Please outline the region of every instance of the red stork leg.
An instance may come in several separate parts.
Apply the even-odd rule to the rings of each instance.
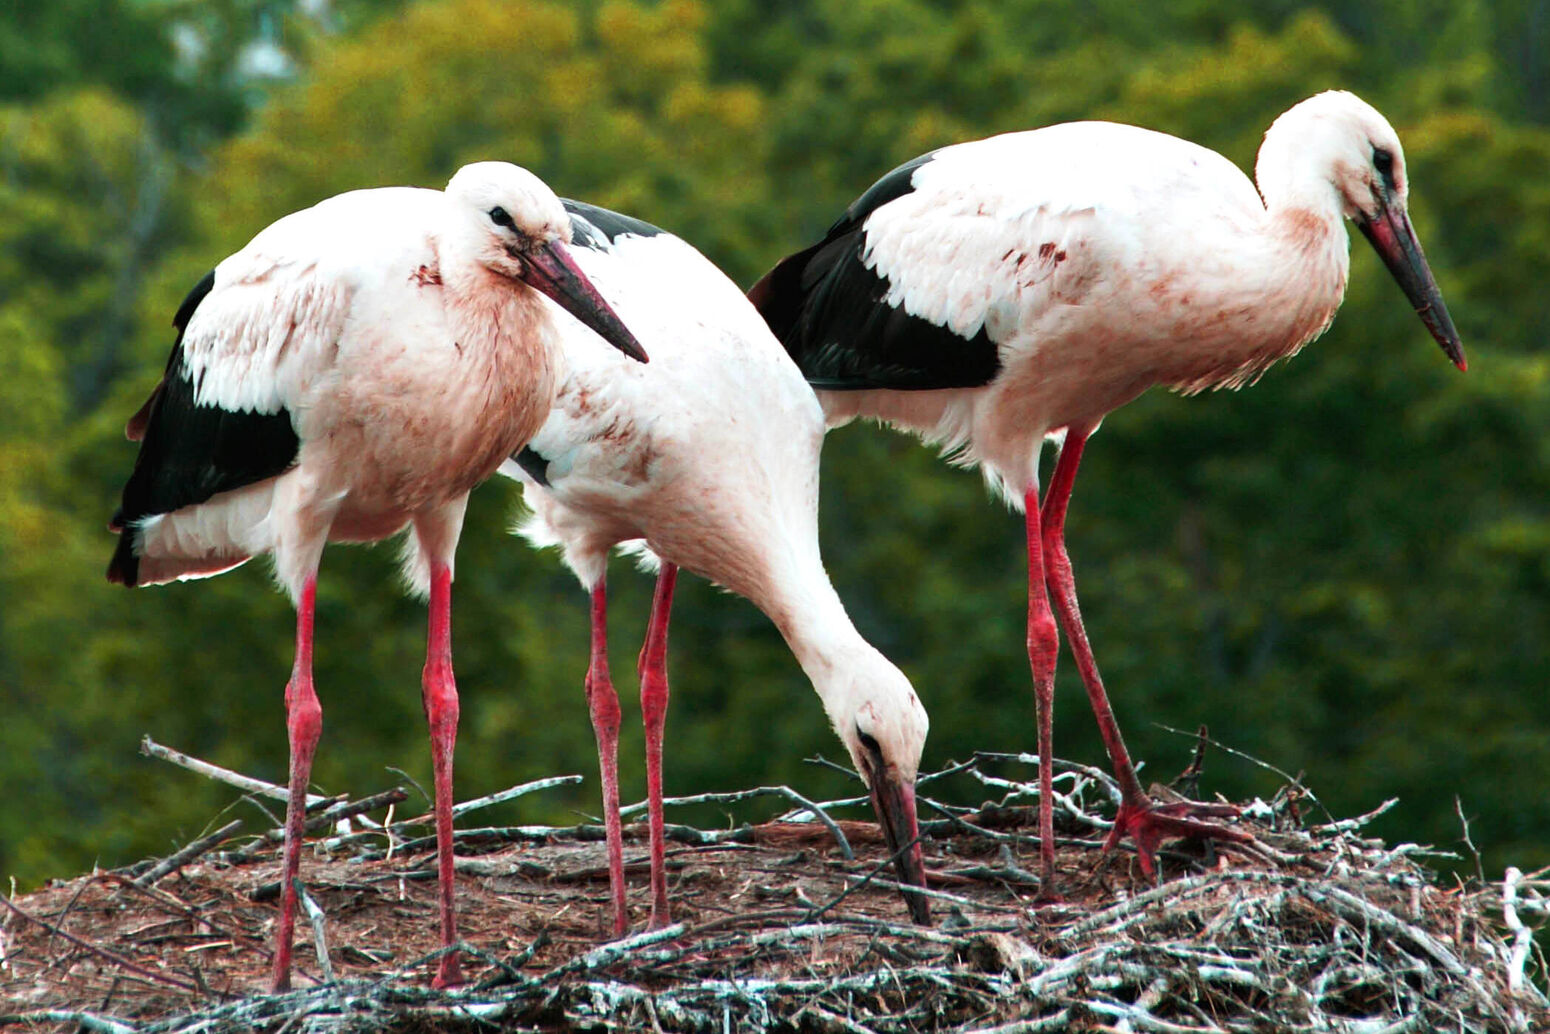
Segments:
[[[657,583],[647,636],[638,660],[641,688],[641,704],[645,729],[652,899],[652,909],[648,929],[657,930],[670,924],[666,884],[662,776],[663,735],[669,694],[666,665],[666,656],[669,616],[676,582],[677,566],[662,560]]]
[[[422,680],[422,698],[429,728],[433,768],[435,821],[437,833],[441,940],[443,948],[450,948],[457,943],[454,897],[453,804],[453,758],[459,714],[459,701],[453,675],[450,634],[451,569],[445,563],[433,562],[431,568],[427,657]],[[463,982],[457,953],[450,952],[442,956],[434,984],[439,989]]]
[[[1239,809],[1226,805],[1187,802],[1159,806],[1142,789],[1098,672],[1079,611],[1072,568],[1064,541],[1064,520],[1088,432],[1068,429],[1043,505],[1042,551],[1048,587],[1062,628],[1068,640],[1120,788],[1122,803],[1104,848],[1108,852],[1128,833],[1135,841],[1143,873],[1153,876],[1155,850],[1164,837],[1216,838],[1238,843],[1253,843],[1252,836],[1241,830],[1204,820],[1236,817]],[[1041,793],[1045,791],[1045,741],[1041,738]],[[1041,837],[1047,806],[1041,798]],[[1030,549],[1034,532],[1030,523]]]
[[[1052,725],[1054,694],[1054,678],[1058,652],[1058,633],[1046,594],[1042,547],[1040,506],[1036,485],[1025,490],[1025,519],[1028,553],[1028,609],[1026,642],[1034,684],[1038,746],[1040,792],[1038,822],[1040,844],[1041,880],[1040,897],[1054,897],[1055,878],[1052,772]]]
[[[622,938],[627,928],[627,918],[617,764],[617,747],[621,716],[617,694],[610,677],[607,654],[606,630],[607,618],[606,582],[601,577],[594,586],[591,595],[591,657],[585,680],[585,690],[598,750],[606,839],[614,914],[613,934]]]
[[[312,664],[316,577],[312,576],[305,582],[297,608],[296,648],[293,672],[286,689],[287,727],[290,753],[288,795],[284,834],[281,909],[276,935],[276,946],[273,958],[273,991],[282,992],[291,988],[291,953],[297,895],[295,887],[304,832],[307,790],[312,762],[321,730],[321,707],[313,687]]]

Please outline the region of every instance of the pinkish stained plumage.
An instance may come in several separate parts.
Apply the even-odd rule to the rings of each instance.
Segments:
[[[120,545],[108,577],[133,586],[217,574],[263,552],[272,555],[276,577],[298,606],[296,662],[285,694],[291,756],[282,903],[273,973],[275,989],[289,987],[291,943],[306,788],[322,714],[312,683],[312,638],[318,564],[326,541],[376,541],[406,530],[405,580],[431,598],[422,692],[432,742],[443,946],[456,942],[452,889],[451,777],[458,708],[450,651],[450,601],[454,554],[470,490],[538,430],[553,400],[557,348],[552,312],[539,297],[545,291],[624,350],[640,356],[639,347],[565,253],[571,225],[558,198],[533,174],[505,163],[480,163],[460,169],[444,191],[386,188],[345,193],[270,225],[202,282],[179,313],[180,337],[163,382],[126,430],[145,442],[123,499]],[[459,959],[449,951],[435,977],[441,986],[460,982]]]
[[[1367,235],[1450,360],[1464,369],[1462,346],[1407,218],[1408,182],[1398,136],[1380,114],[1350,93],[1328,92],[1290,108],[1266,133],[1253,182],[1222,156],[1187,141],[1135,127],[1099,122],[1073,123],[950,146],[902,166],[872,188],[822,243],[786,259],[749,293],[818,386],[819,393],[831,426],[863,416],[915,431],[965,465],[980,465],[994,490],[1027,512],[1030,565],[1029,655],[1038,699],[1039,753],[1048,758],[1056,633],[1050,598],[1076,658],[1125,796],[1114,836],[1134,833],[1146,869],[1159,835],[1213,833],[1240,841],[1244,835],[1209,824],[1211,808],[1156,808],[1138,784],[1082,629],[1063,533],[1066,506],[1083,444],[1106,414],[1157,384],[1186,393],[1247,385],[1327,329],[1343,299],[1349,267],[1347,217]],[[1040,768],[1043,876],[1054,876],[1048,766]],[[1063,443],[1051,484],[1040,504],[1038,462],[1047,438]],[[881,300],[856,269],[857,264],[881,281]]]

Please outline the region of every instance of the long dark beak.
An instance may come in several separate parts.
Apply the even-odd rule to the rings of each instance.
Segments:
[[[641,362],[647,362],[647,355],[637,339],[624,324],[577,265],[564,244],[557,239],[523,256],[525,269],[522,279],[528,284],[546,295],[620,351]]]
[[[889,852],[893,856],[900,883],[923,888],[926,884],[922,850],[920,844],[914,788],[890,777],[879,752],[873,756],[871,797]],[[918,925],[930,924],[929,900],[923,895],[904,890],[903,895],[912,918]]]
[[[1391,205],[1384,199],[1377,214],[1371,218],[1359,217],[1356,222],[1410,300],[1423,322],[1449,358],[1461,370],[1467,370],[1467,363],[1459,336],[1450,316],[1407,214],[1402,207]]]

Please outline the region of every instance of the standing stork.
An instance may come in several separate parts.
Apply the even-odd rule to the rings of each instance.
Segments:
[[[520,480],[533,513],[519,529],[536,547],[559,545],[565,561],[591,595],[591,663],[584,683],[599,750],[616,936],[627,926],[617,776],[619,706],[606,661],[606,565],[610,550],[624,542],[661,564],[651,616],[639,664],[646,747],[653,929],[668,924],[662,809],[662,741],[668,695],[666,648],[669,611],[679,565],[751,600],[775,623],[817,691],[832,724],[866,783],[902,884],[925,886],[913,787],[929,722],[907,678],[855,630],[823,567],[817,530],[818,472],[825,419],[813,393],[740,290],[691,246],[654,226],[607,210],[567,200],[577,261],[654,355],[649,369],[622,361],[573,321],[559,315],[569,365],[549,420],[501,472]],[[929,921],[926,898],[906,891],[906,901],[917,922]]]
[[[781,261],[749,295],[820,395],[831,426],[864,416],[914,431],[968,464],[980,464],[993,488],[1024,508],[1029,559],[1028,650],[1035,688],[1039,743],[1041,860],[1046,889],[1053,886],[1051,709],[1058,638],[1046,588],[1075,658],[1123,794],[1107,849],[1130,834],[1146,873],[1163,836],[1214,836],[1245,843],[1247,834],[1211,821],[1236,814],[1226,806],[1157,804],[1141,789],[1104,690],[1082,624],[1062,529],[1083,446],[1104,415],[1157,384],[1187,393],[1243,386],[1326,330],[1344,295],[1350,258],[1343,219],[1352,219],[1367,236],[1449,358],[1464,370],[1463,349],[1407,215],[1408,182],[1399,138],[1379,112],[1348,92],[1325,92],[1292,107],[1266,133],[1257,161],[1258,188],[1224,157],[1192,143],[1136,127],[1100,122],[1071,123],[946,147],[905,163],[865,191],[818,243]],[[1037,463],[1045,437],[1063,438],[1050,485],[1040,503]]]
[[[451,796],[458,703],[450,652],[450,596],[454,556],[469,492],[539,428],[553,400],[558,339],[549,296],[622,351],[644,362],[639,344],[589,283],[569,253],[570,222],[554,193],[530,172],[502,162],[464,166],[442,191],[395,187],[349,192],[280,219],[197,284],[174,317],[178,335],[161,382],[125,430],[142,445],[111,526],[122,534],[108,569],[108,580],[134,587],[219,574],[263,552],[272,555],[276,579],[298,608],[295,663],[285,694],[290,757],[281,905],[273,967],[274,989],[287,989],[306,788],[322,721],[311,666],[316,573],[326,541],[377,541],[411,527],[403,564],[407,582],[431,600],[422,698],[431,734],[439,860],[441,943],[455,944]],[[458,957],[449,951],[439,964],[438,987],[460,982]]]

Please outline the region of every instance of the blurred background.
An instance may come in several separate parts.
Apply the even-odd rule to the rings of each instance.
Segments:
[[[164,851],[196,835],[235,794],[136,753],[142,735],[273,781],[286,773],[282,691],[291,663],[293,613],[258,562],[215,580],[130,592],[105,583],[109,518],[136,452],[121,430],[161,374],[177,303],[201,274],[274,218],[346,189],[390,183],[440,187],[460,163],[495,157],[529,166],[563,194],[629,212],[685,236],[743,285],[821,232],[845,204],[895,163],[945,143],[1075,118],[1123,119],[1197,140],[1251,169],[1260,136],[1279,111],[1326,87],[1352,88],[1392,118],[1407,147],[1415,222],[1469,351],[1470,373],[1453,371],[1365,243],[1354,242],[1350,293],[1331,332],[1248,390],[1186,399],[1155,391],[1110,417],[1088,451],[1068,527],[1088,628],[1132,750],[1162,779],[1184,767],[1193,743],[1158,726],[1196,727],[1306,779],[1337,814],[1401,797],[1378,833],[1458,848],[1457,795],[1490,872],[1550,863],[1550,290],[1550,7],[1542,0],[1347,0],[1136,4],[1131,0],[611,0],[21,0],[0,17],[0,828],[0,872],[23,885]],[[927,769],[977,750],[1033,749],[1032,692],[1024,647],[1025,567],[1021,521],[913,440],[869,426],[837,431],[824,451],[823,546],[835,581],[862,631],[910,674],[933,717]],[[569,820],[598,809],[594,746],[583,696],[587,599],[568,572],[506,534],[521,493],[495,481],[475,492],[461,549],[454,637],[463,708],[457,780],[463,798],[543,775],[583,772],[585,786],[503,807],[489,822]],[[668,794],[787,781],[818,797],[848,792],[842,778],[803,759],[842,755],[814,695],[771,625],[750,606],[686,577],[674,612]],[[365,793],[394,783],[393,765],[430,784],[419,688],[425,609],[398,591],[392,548],[332,548],[319,583],[316,678],[326,722],[313,778],[324,791]],[[651,582],[614,562],[613,663],[627,712],[621,764],[627,800],[644,791],[633,677]],[[1104,757],[1078,679],[1064,656],[1056,708],[1056,754],[1097,765]],[[1207,762],[1206,792],[1270,795],[1277,778],[1219,753]]]

